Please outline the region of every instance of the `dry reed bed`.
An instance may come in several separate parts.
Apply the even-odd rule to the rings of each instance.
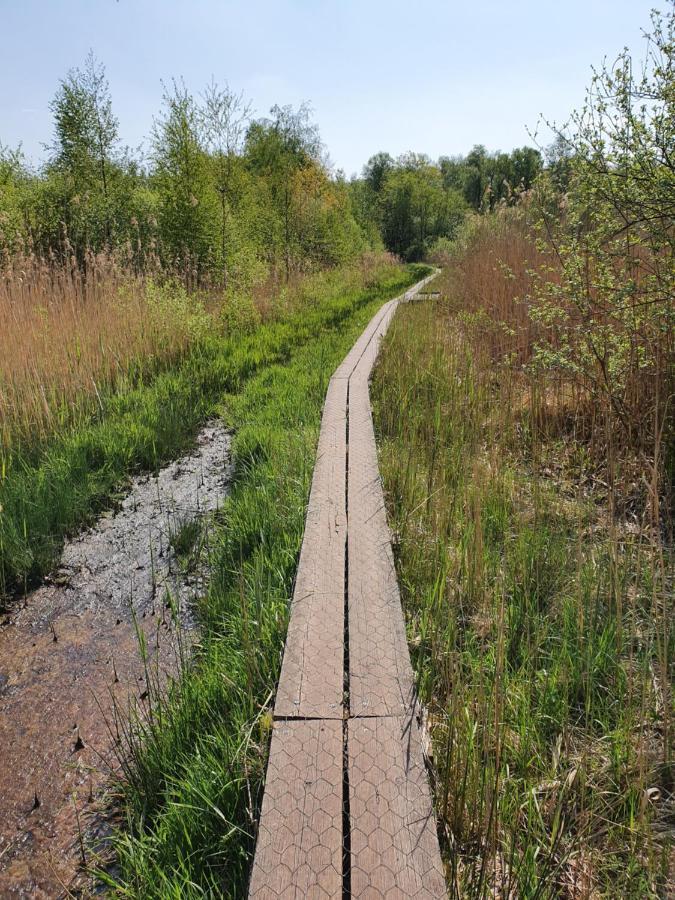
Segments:
[[[71,259],[65,265],[27,254],[10,257],[0,269],[0,434],[4,453],[19,443],[26,447],[77,419],[79,412],[88,411],[136,365],[139,372],[176,359],[188,349],[196,333],[195,325],[205,314],[199,301],[189,301],[180,288],[161,289],[152,279],[132,273],[112,254],[89,254],[84,270]]]
[[[453,255],[439,260],[445,267],[443,285],[448,301],[465,327],[489,354],[494,366],[519,373],[518,392],[510,401],[530,410],[540,432],[581,442],[589,451],[593,464],[614,480],[617,508],[648,515],[653,527],[661,527],[672,544],[672,497],[668,471],[673,465],[668,445],[675,415],[675,337],[666,312],[651,320],[643,311],[667,307],[672,298],[654,296],[649,276],[670,264],[665,258],[651,259],[642,247],[631,249],[632,262],[616,259],[616,281],[631,277],[637,286],[628,301],[605,295],[590,258],[583,276],[586,295],[583,310],[565,296],[561,262],[554,235],[541,235],[532,224],[537,217],[525,199],[519,208],[499,208],[494,216],[474,219]]]
[[[367,254],[351,266],[331,273],[296,274],[287,282],[272,275],[245,289],[232,288],[226,293],[214,286],[188,291],[183,283],[151,260],[143,273],[139,273],[123,253],[87,253],[81,261],[66,252],[65,260],[47,259],[31,253],[17,253],[0,261],[0,451],[6,455],[19,445],[26,450],[96,409],[105,393],[117,388],[123,379],[137,380],[177,362],[210,332],[247,331],[259,324],[311,305],[334,277],[347,289],[366,286],[387,266],[394,266],[394,259],[386,254]]]

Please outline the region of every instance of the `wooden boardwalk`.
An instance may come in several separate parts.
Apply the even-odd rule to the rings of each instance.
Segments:
[[[369,395],[369,378],[383,337],[401,299],[409,300],[428,282],[426,278],[402,297],[383,304],[331,379],[326,398],[281,673],[276,697],[270,755],[249,892],[251,898],[439,898],[447,896],[428,782],[422,754],[413,679],[379,472]]]

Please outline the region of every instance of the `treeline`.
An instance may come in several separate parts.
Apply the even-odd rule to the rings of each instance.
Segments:
[[[395,160],[387,153],[377,153],[367,162],[360,181],[352,184],[361,218],[379,233],[387,249],[406,259],[415,260],[424,258],[437,243],[453,239],[468,210],[482,212],[492,210],[499,202],[512,202],[525,190],[529,190],[542,169],[543,160],[538,150],[528,147],[519,148],[509,153],[489,153],[483,145],[476,145],[467,156],[441,157],[436,163],[424,154],[408,153]]]
[[[352,213],[350,192],[345,182],[332,178],[324,162],[319,135],[307,108],[273,107],[269,118],[251,119],[250,108],[241,95],[213,83],[196,99],[180,81],[165,87],[162,110],[153,125],[148,156],[142,162],[122,145],[104,68],[90,55],[83,69],[73,69],[61,83],[51,105],[54,118],[54,136],[45,165],[38,172],[27,168],[20,152],[0,151],[0,245],[6,252],[19,247],[54,256],[70,251],[85,266],[87,254],[105,249],[125,250],[132,265],[144,268],[155,262],[198,280],[249,282],[270,269],[281,272],[338,264],[363,251],[369,243]]]
[[[361,176],[349,180],[328,168],[318,130],[307,107],[274,106],[267,118],[252,118],[251,107],[242,95],[213,83],[197,98],[178,80],[165,87],[161,111],[153,124],[147,154],[141,158],[122,145],[104,68],[90,55],[82,69],[74,69],[62,80],[51,104],[55,128],[46,162],[36,171],[26,165],[21,152],[0,147],[0,251],[27,250],[52,259],[74,259],[85,268],[88,254],[111,249],[124,254],[132,266],[143,271],[156,265],[180,273],[188,282],[245,285],[275,273],[281,275],[344,263],[369,248],[385,248],[407,260],[421,260],[439,239],[452,239],[468,210],[487,210],[529,188],[543,164],[539,152],[530,148],[492,155],[479,145],[465,157],[442,157],[434,163],[427,156],[409,153],[396,160],[384,152],[371,157]]]

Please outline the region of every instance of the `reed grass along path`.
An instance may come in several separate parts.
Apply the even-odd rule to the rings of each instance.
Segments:
[[[447,896],[428,783],[422,754],[413,679],[379,472],[369,396],[369,377],[382,339],[401,299],[408,300],[430,279],[426,278],[402,297],[383,304],[332,378],[327,393],[275,709],[269,761],[249,894],[253,898],[322,898],[337,897],[438,898]]]

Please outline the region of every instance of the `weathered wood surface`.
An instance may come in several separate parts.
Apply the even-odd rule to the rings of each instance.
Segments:
[[[274,724],[255,858],[248,897],[261,898],[342,897],[342,774],[343,724],[337,720],[329,719],[281,721]]]
[[[404,715],[412,700],[413,678],[406,641],[405,630],[378,466],[369,400],[367,379],[356,379],[356,374],[350,381],[350,433],[348,486],[349,508],[348,549],[349,691],[350,716]]]
[[[349,416],[350,426],[348,476],[349,518],[348,541],[349,696],[351,716],[373,716],[404,715],[410,707],[413,694],[413,677],[406,640],[405,629],[379,471],[369,394],[368,380],[383,336],[395,311],[395,306],[387,304],[384,315],[373,332],[371,340],[355,367],[349,382]]]
[[[276,717],[304,717],[343,718],[344,666],[344,589],[346,517],[345,485],[346,465],[347,381],[338,380],[330,383],[325,403],[304,533],[275,708]]]
[[[372,318],[343,361],[332,376],[332,380],[349,379],[356,365],[369,345],[375,331],[386,313],[388,305],[396,301],[390,301],[382,306]]]
[[[447,894],[416,716],[414,684],[379,472],[368,385],[381,341],[400,302],[410,300],[429,279],[425,279],[402,297],[382,305],[331,378],[326,399],[274,715],[273,732],[249,896],[257,898],[392,897],[440,898]]]
[[[419,898],[445,897],[445,882],[439,849],[429,787],[421,749],[420,737],[414,716],[350,719],[348,723],[348,755],[351,826],[350,833],[351,861],[351,892],[354,897]]]

